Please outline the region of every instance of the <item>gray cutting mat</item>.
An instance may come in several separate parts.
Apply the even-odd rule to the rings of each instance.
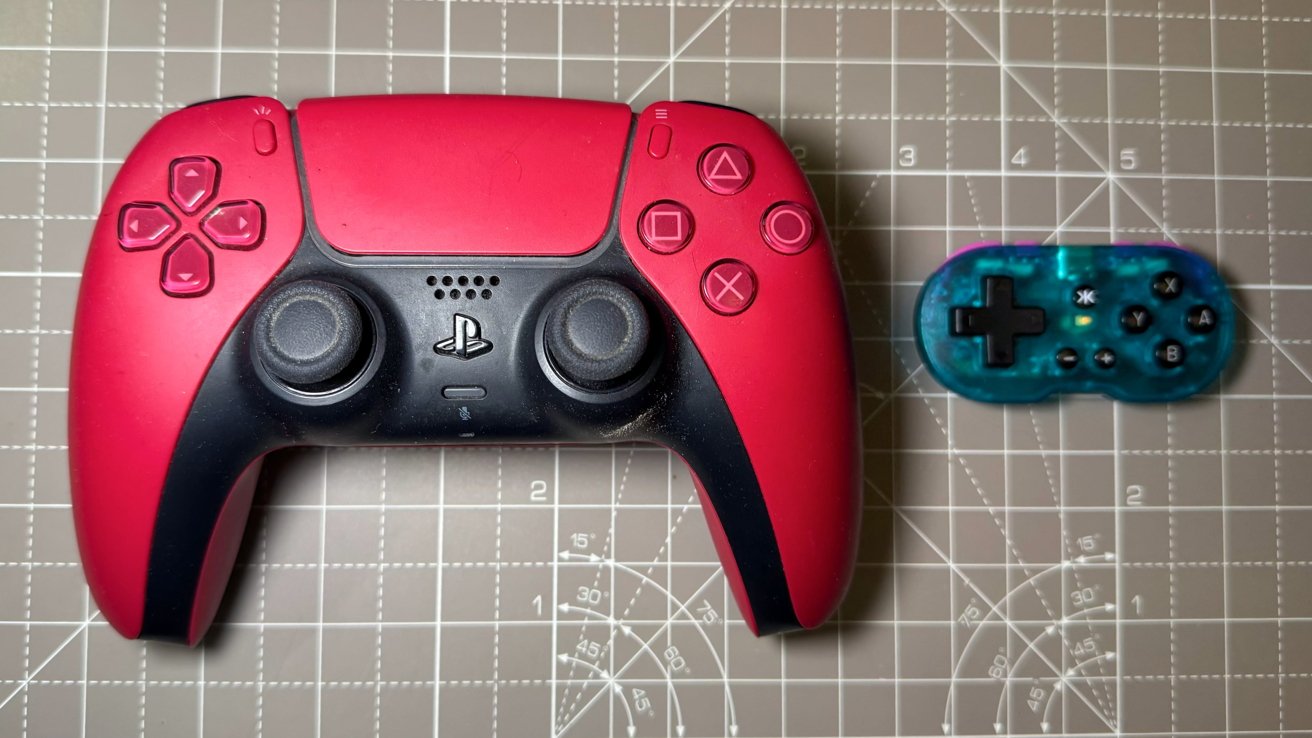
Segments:
[[[1082,734],[1187,735],[1312,734],[1312,463],[1312,251],[1312,8],[1303,0],[1056,0],[852,2],[825,0],[172,0],[4,0],[0,5],[0,476],[0,736],[477,735],[513,736]],[[857,580],[837,623],[813,634],[753,640],[727,594],[684,467],[653,448],[298,451],[275,459],[220,621],[202,649],[124,642],[101,619],[82,582],[68,508],[64,414],[70,325],[82,258],[101,195],[131,145],[159,115],[195,100],[246,92],[301,97],[391,91],[532,93],[634,101],[697,98],[750,108],[781,130],[811,175],[839,247],[859,353],[867,469],[864,543]],[[1136,408],[1094,398],[995,409],[948,396],[919,369],[907,317],[919,281],[954,248],[977,240],[1099,241],[1168,239],[1186,243],[1221,263],[1244,314],[1243,345],[1221,386],[1189,403]]]

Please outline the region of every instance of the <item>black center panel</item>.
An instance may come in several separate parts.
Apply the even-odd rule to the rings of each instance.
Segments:
[[[184,641],[209,536],[236,478],[250,461],[279,448],[298,446],[551,444],[639,441],[665,445],[684,458],[703,483],[731,545],[760,633],[798,628],[770,520],[745,447],[718,387],[688,334],[634,267],[618,238],[618,195],[609,232],[601,245],[577,257],[477,257],[457,261],[449,257],[351,257],[332,250],[317,233],[307,197],[307,230],[292,260],[251,307],[225,342],[200,390],[182,432],[167,477],[152,544],[142,636]],[[276,291],[307,279],[339,286],[358,301],[372,330],[373,349],[357,377],[340,388],[308,393],[281,384],[262,366],[252,340],[257,314]],[[553,374],[543,357],[542,326],[551,300],[569,287],[589,279],[607,279],[637,295],[651,321],[652,346],[622,386],[594,392]],[[689,275],[690,289],[696,289],[697,275]]]

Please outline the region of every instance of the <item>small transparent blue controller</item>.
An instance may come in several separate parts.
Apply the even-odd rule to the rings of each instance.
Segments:
[[[1184,249],[1167,245],[1073,246],[1027,246],[991,245],[964,249],[935,271],[922,287],[916,306],[916,342],[925,365],[938,382],[957,394],[979,401],[1005,403],[1033,402],[1058,393],[1098,393],[1131,402],[1164,402],[1182,399],[1204,389],[1217,379],[1231,353],[1235,332],[1235,313],[1227,287],[1211,263]]]

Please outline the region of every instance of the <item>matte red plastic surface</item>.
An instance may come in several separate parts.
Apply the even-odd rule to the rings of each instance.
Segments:
[[[241,474],[225,501],[209,540],[192,604],[186,644],[195,646],[209,628],[218,610],[239,549],[263,461],[262,456],[252,462]]]
[[[841,287],[826,234],[818,231],[809,249],[794,255],[780,254],[766,245],[759,232],[762,217],[773,204],[787,200],[815,209],[814,195],[787,147],[767,125],[741,113],[694,104],[661,103],[648,107],[639,117],[636,140],[647,141],[659,108],[673,131],[670,153],[661,160],[644,155],[632,156],[621,208],[621,237],[631,258],[679,318],[705,358],[735,420],[753,465],[773,524],[795,611],[804,628],[819,625],[835,610],[851,579],[860,517],[860,465],[857,408],[849,332]],[[757,294],[749,309],[726,317],[704,303],[698,283],[709,266],[728,257],[749,264],[757,278]],[[688,246],[674,254],[655,253],[642,244],[638,232],[639,217],[649,204],[671,198],[689,207],[698,225]],[[754,175],[743,191],[729,196],[712,193],[699,179],[699,157],[711,146],[723,143],[738,145],[751,157]]]
[[[333,247],[350,254],[411,254],[563,256],[583,253],[599,243],[610,221],[632,117],[627,105],[537,98],[456,95],[336,98],[304,101],[296,112],[310,198],[318,228]]]
[[[302,236],[304,217],[292,148],[285,145],[267,157],[257,153],[251,132],[257,120],[269,119],[283,140],[291,140],[286,108],[271,98],[251,98],[209,104],[176,112],[155,124],[129,156],[108,193],[92,239],[84,271],[73,336],[69,418],[73,509],[86,577],[103,615],[122,635],[136,637],[141,629],[149,554],[158,503],[175,444],[194,397],[220,345],[252,301],[286,263]],[[210,157],[220,163],[219,197],[261,201],[267,212],[264,244],[252,251],[213,249],[214,279],[207,295],[183,299],[168,296],[160,288],[163,249],[127,253],[119,246],[117,233],[120,208],[133,201],[170,202],[170,162],[190,155]],[[199,222],[208,210],[200,208],[194,215],[182,215],[168,248],[187,232],[204,241]]]

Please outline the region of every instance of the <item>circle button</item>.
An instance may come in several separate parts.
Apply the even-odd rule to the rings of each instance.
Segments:
[[[702,295],[707,305],[716,312],[725,315],[737,315],[749,307],[754,298],[757,286],[754,273],[747,265],[735,260],[728,259],[716,263],[705,272],[701,284]]]
[[[725,195],[736,194],[745,188],[750,181],[752,174],[752,163],[746,152],[737,146],[722,144],[708,149],[699,160],[698,167],[699,176],[705,187],[716,194]]]
[[[693,231],[693,221],[691,213],[686,207],[679,203],[671,201],[662,201],[649,206],[639,218],[638,231],[641,241],[651,250],[661,254],[672,254],[684,248],[690,241]]]
[[[810,212],[801,205],[786,202],[777,204],[767,211],[762,222],[762,232],[764,240],[774,250],[780,253],[790,255],[801,253],[810,245],[814,234],[814,220]]]

